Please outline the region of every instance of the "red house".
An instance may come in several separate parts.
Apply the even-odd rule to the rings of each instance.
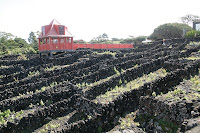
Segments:
[[[74,50],[79,48],[83,48],[100,49],[110,49],[129,48],[133,48],[133,44],[87,44],[73,43],[73,37],[71,33],[69,32],[67,27],[64,26],[66,25],[61,25],[59,22],[54,19],[49,25],[43,26],[42,27],[42,31],[39,37],[38,36],[39,44],[39,53],[47,52],[51,54],[54,52],[64,51],[69,50]]]
[[[73,37],[71,33],[69,32],[67,27],[64,26],[66,25],[61,25],[59,22],[54,19],[49,25],[43,26],[42,27],[42,31],[38,39],[39,39],[39,51],[42,52],[48,52],[46,51],[56,52],[62,50],[68,49],[72,49]]]

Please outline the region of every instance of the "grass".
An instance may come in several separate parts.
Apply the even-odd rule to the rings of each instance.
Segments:
[[[99,102],[103,104],[107,104],[117,98],[119,95],[124,93],[125,92],[130,91],[144,85],[144,83],[150,82],[156,79],[157,78],[163,77],[166,76],[167,73],[165,69],[160,69],[147,75],[143,75],[143,76],[136,79],[130,82],[129,82],[125,85],[117,86],[111,90],[106,92],[106,93],[101,95],[95,98],[97,99],[93,100],[95,103]]]

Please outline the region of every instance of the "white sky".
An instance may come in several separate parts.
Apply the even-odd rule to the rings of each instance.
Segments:
[[[200,1],[198,0],[130,0],[0,0],[0,31],[4,31],[25,39],[27,39],[31,31],[41,31],[41,26],[47,25],[54,19],[58,20],[62,24],[68,27],[69,31],[76,37],[73,39],[81,39],[89,41],[93,38],[104,33],[108,34],[109,38],[117,37],[118,38],[128,38],[130,34],[133,36],[146,35],[150,35],[156,27],[162,24],[170,22],[180,22],[179,18],[187,14],[200,15]]]

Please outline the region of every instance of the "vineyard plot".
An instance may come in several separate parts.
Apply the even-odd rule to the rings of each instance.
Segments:
[[[30,56],[5,56],[0,58],[0,132],[5,133],[34,132],[67,132],[71,133],[84,132],[111,132],[118,131],[153,132],[151,131],[165,132],[169,131],[174,132],[179,130],[183,131],[189,130],[188,125],[184,123],[194,120],[198,121],[200,110],[199,99],[200,101],[199,78],[200,61],[199,54],[200,47],[199,43],[181,42],[168,45],[157,44],[139,45],[133,49],[113,50],[98,50],[84,49],[58,54],[52,57],[39,57],[38,55]],[[152,126],[143,123],[152,121],[158,125]]]

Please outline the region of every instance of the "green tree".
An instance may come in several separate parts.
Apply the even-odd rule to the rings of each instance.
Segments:
[[[104,40],[108,40],[108,35],[105,33],[102,34],[102,39]]]
[[[136,38],[127,38],[125,39],[121,39],[120,44],[133,44],[134,43],[134,39]]]
[[[5,46],[3,46],[2,49],[3,54],[7,54],[8,52]]]
[[[18,37],[14,37],[12,34],[4,32],[0,32],[0,53],[1,55],[10,54],[29,54],[36,53],[36,52],[31,46],[33,45],[28,45],[28,43],[23,39]]]
[[[0,31],[0,36],[1,40],[3,38],[6,40],[13,39],[14,37],[11,33],[1,32]]]
[[[112,38],[112,41],[120,41],[120,39],[116,38]]]
[[[183,34],[183,29],[187,30],[185,31],[187,32],[192,30],[192,27],[188,26],[190,25],[179,23],[168,23],[161,25],[154,29],[154,32],[151,34],[149,38],[152,39],[156,40],[157,39],[165,39],[180,38],[184,37]]]
[[[20,48],[23,47],[27,47],[28,44],[24,39],[20,38],[15,38],[14,41],[18,44]]]
[[[138,43],[142,43],[142,41],[143,41],[148,37],[144,36],[139,36],[134,39],[136,44]]]
[[[29,36],[28,40],[30,44],[37,44],[37,39],[34,33],[35,32],[31,32],[29,35]]]
[[[28,40],[30,44],[31,44],[35,51],[36,49],[38,52],[38,44],[36,36],[35,36],[34,32],[30,32]]]
[[[103,33],[103,34],[93,38],[93,39],[89,42],[94,44],[95,43],[106,43],[108,40],[108,35],[105,33]]]

